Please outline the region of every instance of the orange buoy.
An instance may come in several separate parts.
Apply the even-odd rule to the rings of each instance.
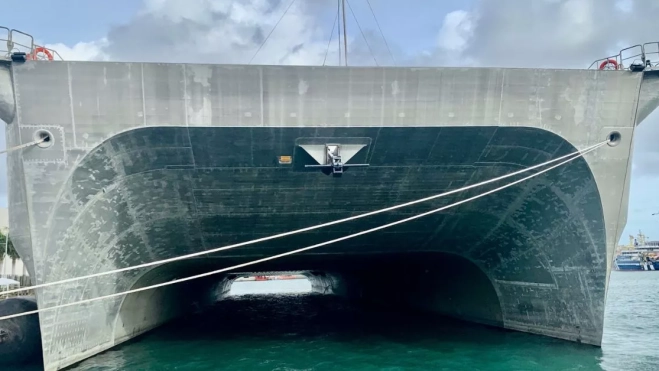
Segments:
[[[33,49],[35,50],[30,54],[29,54],[27,59],[32,60],[38,60],[37,56],[38,56],[39,52],[46,56],[47,60],[48,60],[52,61],[54,58],[52,53],[47,49],[43,47],[39,46]]]
[[[606,60],[605,60],[600,64],[599,69],[602,70],[608,69],[609,68],[605,68],[610,65],[614,67],[612,68],[616,70],[618,69],[618,64],[616,60],[612,59],[608,59]]]

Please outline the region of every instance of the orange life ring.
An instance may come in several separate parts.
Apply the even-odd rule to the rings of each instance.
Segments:
[[[616,60],[612,59],[607,59],[602,62],[599,67],[600,70],[604,70],[606,66],[610,64],[613,65],[615,70],[619,69],[618,68],[618,64]]]
[[[28,59],[33,60],[37,60],[38,58],[37,57],[38,53],[42,53],[46,56],[47,60],[52,61],[54,58],[52,53],[47,49],[43,47],[39,46],[34,49],[34,50],[29,56],[28,54]]]

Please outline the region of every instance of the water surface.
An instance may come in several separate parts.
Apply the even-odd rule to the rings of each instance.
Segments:
[[[261,371],[417,370],[621,370],[629,371],[659,370],[659,335],[652,324],[659,311],[659,297],[653,293],[659,282],[659,272],[612,272],[602,348],[433,317],[377,311],[365,312],[337,298],[303,293],[309,290],[309,282],[301,280],[287,281],[241,282],[232,288],[233,297],[200,314],[192,315],[156,330],[128,343],[84,361],[72,369],[76,371],[125,370],[248,370]],[[262,294],[283,288],[294,293],[275,295],[250,295],[244,293],[256,290]]]

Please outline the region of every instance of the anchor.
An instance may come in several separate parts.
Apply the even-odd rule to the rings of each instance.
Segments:
[[[352,167],[368,167],[370,164],[347,164],[342,161],[342,157],[340,151],[342,146],[338,144],[325,144],[325,154],[324,163],[317,165],[305,165],[306,168],[317,168],[325,170],[331,170],[332,175],[335,177],[340,177],[343,173],[345,169]]]

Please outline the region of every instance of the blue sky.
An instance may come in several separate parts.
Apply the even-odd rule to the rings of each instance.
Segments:
[[[141,6],[141,2],[137,0],[122,0],[104,1],[82,0],[31,0],[29,1],[17,1],[3,5],[3,10],[0,15],[0,25],[16,29],[36,35],[46,43],[62,43],[70,45],[83,41],[99,39],[107,35],[110,26],[124,22],[135,14]]]
[[[88,0],[32,0],[21,2],[13,2],[9,5],[5,5],[4,10],[0,16],[0,25],[22,30],[38,37],[44,43],[52,44],[61,43],[72,46],[81,41],[91,41],[106,37],[110,27],[124,23],[135,15],[142,7],[142,1],[134,0],[92,1]],[[382,27],[386,25],[386,36],[392,43],[405,46],[405,53],[413,54],[434,47],[437,33],[441,25],[443,17],[449,12],[464,8],[473,2],[469,0],[461,1],[407,0],[394,7],[391,0],[369,0]],[[317,23],[331,28],[336,8],[334,0],[309,0],[320,3],[318,17],[324,20]],[[375,26],[366,1],[352,0],[351,5],[363,26]],[[347,20],[349,28],[357,26],[349,14]],[[287,5],[290,0],[280,0]],[[188,0],[192,2],[206,0]]]
[[[593,60],[618,51],[620,47],[659,39],[659,2],[635,0],[481,0],[464,1],[413,0],[370,0],[398,64],[415,65],[479,65],[521,67],[584,68]],[[234,63],[244,63],[252,56],[260,38],[266,35],[291,0],[246,0],[238,3],[227,0],[125,0],[103,1],[77,0],[31,0],[4,4],[0,17],[0,25],[23,30],[34,35],[39,42],[55,48],[68,60],[78,59]],[[321,64],[336,9],[336,0],[297,0],[256,58],[254,63]],[[650,216],[659,210],[659,145],[659,112],[654,112],[637,130],[628,221],[622,240],[641,229],[652,238],[659,239],[659,216]],[[390,58],[365,0],[349,0],[379,62],[389,64]],[[348,12],[348,23],[351,64],[372,65],[373,60],[352,17]],[[335,36],[328,59],[334,65],[338,59]],[[0,136],[0,146],[4,146],[4,132]],[[0,193],[6,193],[6,186],[1,185]],[[0,204],[6,204],[4,197],[0,197]]]

